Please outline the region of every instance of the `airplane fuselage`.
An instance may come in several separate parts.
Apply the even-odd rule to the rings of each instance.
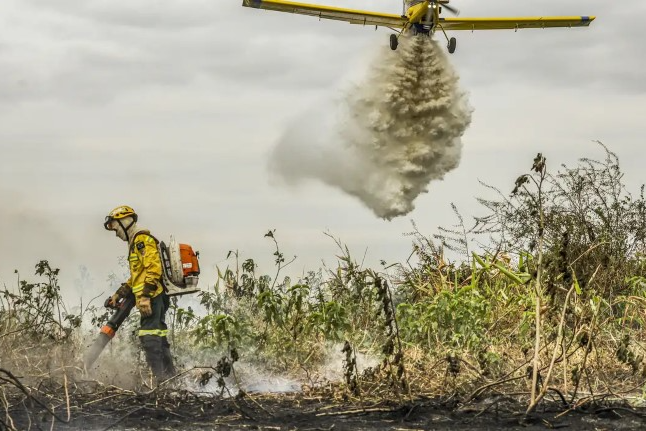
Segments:
[[[411,23],[418,23],[422,21],[426,16],[428,12],[429,6],[429,1],[425,0],[417,3],[412,2],[412,6],[408,7],[406,12],[406,16]]]
[[[442,9],[442,5],[448,5],[450,0],[410,0],[405,2],[406,11],[403,17],[408,20],[401,33],[408,33],[414,35],[433,35],[439,26]],[[442,28],[442,30],[448,42],[447,47],[450,54],[455,52],[457,42],[455,37],[448,38]],[[392,50],[397,50],[399,34],[392,34],[390,38],[390,46]],[[455,14],[455,9],[448,9],[454,11]]]
[[[409,21],[412,29],[416,34],[421,33],[425,33],[427,34],[433,31],[436,21],[439,16],[439,14],[435,7],[431,7],[429,0],[424,0],[420,1],[411,1],[406,3],[407,7],[405,15]]]

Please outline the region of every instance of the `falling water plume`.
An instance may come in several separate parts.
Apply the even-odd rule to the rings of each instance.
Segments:
[[[393,52],[385,48],[377,56],[367,77],[349,91],[336,117],[323,121],[320,113],[312,112],[299,119],[282,137],[275,148],[270,161],[270,168],[279,178],[292,185],[307,179],[318,179],[359,199],[379,217],[388,220],[407,214],[414,209],[414,200],[422,193],[427,193],[430,181],[443,179],[444,175],[459,165],[462,145],[461,138],[471,121],[472,110],[465,94],[458,88],[458,78],[440,44],[428,37],[402,37],[398,50]]]

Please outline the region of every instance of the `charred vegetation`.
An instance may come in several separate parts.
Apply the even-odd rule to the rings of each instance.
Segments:
[[[17,287],[0,290],[0,429],[73,429],[87,423],[101,430],[124,425],[143,429],[191,423],[196,430],[255,425],[304,428],[390,429],[392,423],[447,429],[462,420],[474,427],[564,423],[585,428],[579,413],[595,413],[598,423],[622,416],[624,430],[643,425],[643,389],[646,377],[644,325],[646,284],[646,204],[643,185],[635,197],[627,191],[616,155],[601,144],[603,160],[581,159],[576,166],[554,169],[550,160],[540,153],[506,193],[488,185],[495,197],[478,199],[486,212],[470,226],[453,205],[459,223],[426,237],[413,224],[411,256],[403,263],[383,264],[381,269],[363,268],[340,239],[330,236],[340,249],[335,267],[309,272],[295,280],[283,274],[293,260],[286,257],[273,230],[264,236],[274,243],[275,273],[260,275],[256,262],[232,250],[228,267],[218,269],[218,282],[200,293],[194,306],[181,308],[175,299],[168,317],[174,352],[185,366],[178,375],[153,388],[144,362],[136,351],[128,359],[130,387],[84,370],[80,360],[84,344],[106,318],[102,309],[87,303],[68,312],[58,287],[58,270],[41,260],[34,271],[42,281],[31,283],[19,277]],[[271,386],[263,390],[250,384],[249,377],[258,370],[276,376],[286,376],[299,384],[283,394]],[[121,338],[134,343],[134,315],[120,331]]]

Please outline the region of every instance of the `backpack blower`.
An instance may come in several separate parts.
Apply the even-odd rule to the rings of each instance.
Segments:
[[[191,246],[186,244],[177,244],[172,236],[169,246],[153,237],[157,244],[163,269],[161,281],[167,296],[178,296],[198,292],[199,288],[197,287],[200,271],[198,259],[199,253],[194,252]],[[105,301],[104,307],[116,310],[111,317],[101,328],[99,335],[87,351],[84,357],[84,363],[86,371],[93,365],[109,342],[114,338],[118,329],[129,316],[136,303],[135,296],[131,293],[124,297],[115,305],[111,305],[109,296]]]
[[[100,333],[85,355],[84,362],[86,370],[90,368],[103,350],[115,335],[121,325],[129,315],[136,302],[134,295],[130,293],[125,298],[121,298],[116,306],[110,304],[110,298],[107,298],[104,305],[107,308],[116,310],[110,319],[101,328]]]

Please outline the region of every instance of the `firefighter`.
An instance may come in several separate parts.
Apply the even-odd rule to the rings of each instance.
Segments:
[[[141,315],[139,337],[144,350],[147,362],[152,371],[156,381],[160,382],[176,374],[167,337],[167,326],[165,322],[165,316],[170,304],[169,298],[165,291],[161,281],[162,273],[162,265],[156,239],[151,235],[149,230],[140,228],[137,224],[138,216],[132,208],[124,205],[113,209],[105,219],[104,227],[110,231],[115,231],[116,236],[128,243],[129,249],[128,257],[130,273],[130,277],[112,296],[110,302],[114,305],[122,298],[131,293],[135,296],[137,308]]]

